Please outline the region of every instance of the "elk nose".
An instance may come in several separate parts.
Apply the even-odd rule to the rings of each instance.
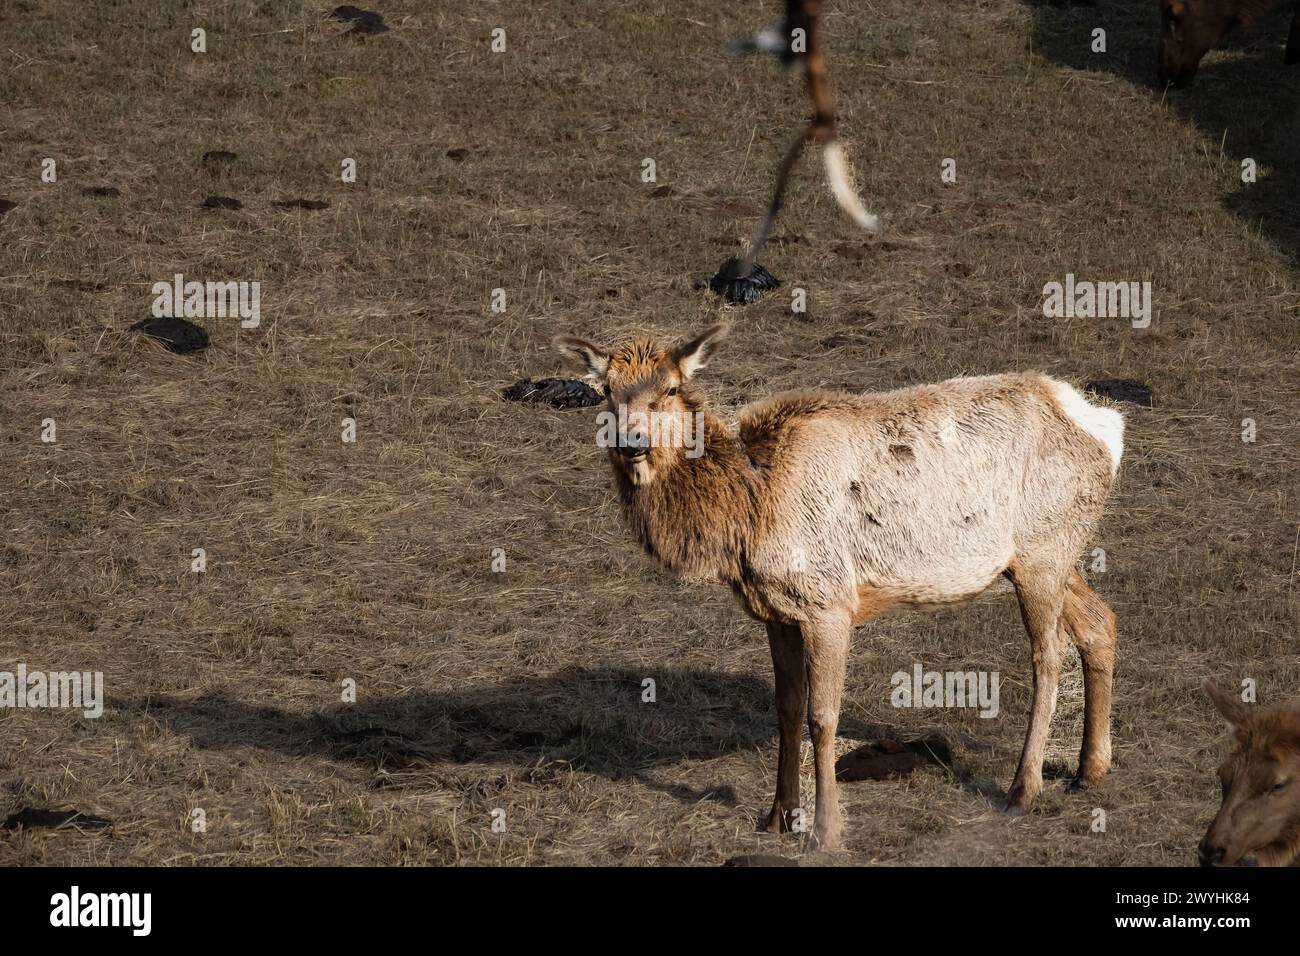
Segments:
[[[634,458],[646,453],[649,448],[648,436],[640,431],[629,431],[620,442],[618,451],[626,458]]]
[[[1225,855],[1225,850],[1221,847],[1216,847],[1203,840],[1199,847],[1199,862],[1202,867],[1210,867],[1218,865],[1223,859]]]

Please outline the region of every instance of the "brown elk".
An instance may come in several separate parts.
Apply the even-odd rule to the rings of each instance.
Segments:
[[[1159,46],[1158,74],[1161,85],[1183,87],[1192,82],[1202,58],[1236,28],[1243,25],[1248,26],[1277,6],[1280,0],[1160,0],[1162,28]],[[1289,65],[1300,61],[1300,8],[1296,10],[1291,26],[1284,62]]]
[[[1233,695],[1206,680],[1204,687],[1217,709],[1229,723],[1234,736],[1234,747],[1218,770],[1222,792],[1222,804],[1199,847],[1199,860],[1203,866],[1261,865],[1286,866],[1300,861],[1300,701],[1250,708]]]
[[[835,776],[835,740],[852,628],[891,607],[940,605],[973,598],[1005,574],[1014,585],[1031,645],[1034,681],[1029,730],[1005,808],[1018,814],[1029,810],[1042,789],[1042,764],[1065,646],[1072,640],[1081,653],[1085,682],[1085,723],[1076,788],[1100,783],[1109,768],[1112,667],[1116,640],[1113,614],[1075,570],[1076,558],[1098,522],[1122,453],[1123,417],[1091,404],[1068,384],[1034,373],[965,378],[878,394],[807,392],[777,396],[744,409],[734,430],[706,409],[695,381],[726,330],[717,325],[692,340],[666,348],[644,338],[610,351],[575,337],[558,337],[553,344],[600,386],[621,420],[609,453],[623,510],[647,551],[674,572],[716,579],[730,586],[750,615],[765,623],[774,663],[779,744],[776,796],[764,829],[786,832],[799,805],[800,722],[807,720],[814,750],[816,786],[814,845],[835,847],[842,837]],[[645,422],[674,422],[678,435],[698,426],[703,439],[693,449],[654,440]]]

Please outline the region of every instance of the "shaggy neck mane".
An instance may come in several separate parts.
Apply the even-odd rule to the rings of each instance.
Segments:
[[[714,577],[726,582],[738,581],[753,513],[756,478],[753,466],[739,441],[728,432],[724,421],[705,411],[703,453],[694,459],[679,453],[672,464],[657,471],[651,483],[636,486],[621,468],[615,467],[619,497],[632,528],[648,552],[674,572],[690,575]]]

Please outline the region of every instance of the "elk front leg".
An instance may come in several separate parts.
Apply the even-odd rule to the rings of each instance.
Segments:
[[[802,623],[801,627],[808,678],[808,718],[815,759],[816,793],[815,821],[811,845],[823,849],[835,849],[841,845],[843,828],[837,793],[835,744],[852,627],[848,616]]]
[[[1034,680],[1030,721],[1019,765],[1012,786],[1007,795],[1004,809],[1014,815],[1022,815],[1030,810],[1042,789],[1042,767],[1045,748],[1056,703],[1061,665],[1062,636],[1059,632],[1059,620],[1064,599],[1065,579],[1063,575],[1018,569],[1012,574],[1025,626],[1030,638]]]
[[[791,828],[791,813],[800,806],[800,768],[801,724],[807,709],[807,678],[802,637],[799,626],[768,622],[767,629],[775,676],[775,696],[779,727],[779,746],[776,791],[772,809],[763,827],[765,831],[773,833],[789,832]]]

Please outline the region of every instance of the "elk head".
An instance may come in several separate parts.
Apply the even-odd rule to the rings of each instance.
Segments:
[[[552,344],[584,373],[584,379],[603,391],[609,405],[602,414],[598,441],[609,448],[611,463],[634,485],[646,485],[684,457],[693,458],[704,453],[703,400],[692,378],[705,367],[727,329],[717,324],[696,337],[667,348],[643,338],[610,351],[569,335],[556,337]]]
[[[1217,45],[1239,23],[1241,3],[1231,0],[1160,0],[1162,23],[1159,45],[1158,74],[1161,86],[1170,85],[1179,89],[1190,84],[1204,55]]]
[[[1252,712],[1238,698],[1207,681],[1203,687],[1234,732],[1234,747],[1218,770],[1222,789],[1222,805],[1199,846],[1199,859],[1202,866],[1261,865],[1288,865],[1300,852],[1300,710],[1293,705],[1277,705]]]

